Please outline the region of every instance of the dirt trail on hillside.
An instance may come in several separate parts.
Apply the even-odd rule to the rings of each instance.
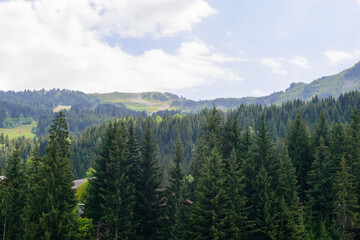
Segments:
[[[151,102],[146,100],[142,98],[141,93],[135,93],[129,98],[128,99],[129,101],[146,105],[150,106],[159,105],[160,105],[159,109],[157,110],[165,110],[170,108],[170,103],[156,102]]]

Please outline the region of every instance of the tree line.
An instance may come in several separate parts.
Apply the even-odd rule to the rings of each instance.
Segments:
[[[266,122],[265,111],[257,121],[256,126],[241,128],[236,115],[225,118],[222,112],[214,108],[208,111],[188,169],[184,169],[184,145],[179,131],[174,145],[167,178],[165,178],[159,161],[154,122],[150,117],[144,120],[145,125],[139,137],[134,119],[112,121],[106,124],[98,142],[93,168],[88,171],[88,181],[76,191],[72,189],[71,142],[63,113],[59,113],[52,123],[44,156],[40,156],[39,146],[35,149],[26,163],[22,160],[20,148],[17,144],[6,166],[0,192],[1,201],[0,232],[4,239],[355,239],[359,238],[360,152],[360,114],[354,107],[347,127],[339,121],[329,125],[324,112],[321,112],[311,131],[300,113],[293,119],[283,139],[276,141]]]

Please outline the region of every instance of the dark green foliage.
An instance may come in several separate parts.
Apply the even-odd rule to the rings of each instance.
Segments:
[[[11,240],[22,239],[24,232],[24,224],[21,217],[22,215],[23,208],[25,205],[25,195],[24,191],[25,187],[25,182],[24,169],[20,155],[19,146],[16,146],[12,156],[7,164],[5,171],[5,179],[2,187],[5,188],[4,192],[4,196],[2,204],[2,209],[4,216],[3,229],[2,235],[3,239],[7,239]]]
[[[346,137],[344,127],[340,122],[336,122],[338,123],[333,124],[330,134],[330,144],[329,149],[331,153],[331,159],[333,171],[334,174],[338,168],[339,168],[341,160],[345,155],[346,153]]]
[[[123,123],[121,123],[117,126],[118,123],[114,123],[115,131],[115,138],[109,149],[110,151],[109,159],[107,159],[105,177],[103,180],[106,185],[100,192],[101,197],[105,203],[100,206],[104,215],[100,218],[105,224],[105,237],[108,238],[112,237],[116,239],[127,239],[132,237],[135,230],[132,224],[134,199],[133,192],[134,185],[129,181],[128,173],[131,166],[128,157],[129,153],[126,146],[127,139],[127,135],[125,127]]]
[[[313,151],[314,152],[316,147],[320,146],[320,142],[322,138],[322,142],[325,146],[329,146],[330,143],[329,128],[328,124],[325,117],[324,112],[322,112],[321,111],[320,116],[314,128],[312,136],[312,147],[314,148]]]
[[[127,148],[128,154],[128,159],[130,166],[127,173],[130,183],[133,184],[132,193],[134,197],[133,216],[133,225],[135,229],[137,229],[141,218],[141,214],[139,202],[141,201],[142,194],[141,193],[142,188],[141,181],[142,174],[141,169],[141,161],[142,157],[141,156],[140,147],[135,134],[134,127],[134,122],[131,120],[128,132]]]
[[[235,224],[235,212],[232,204],[225,187],[226,176],[224,170],[224,166],[219,152],[215,146],[211,151],[206,159],[203,167],[201,170],[197,188],[195,192],[196,200],[192,207],[190,220],[191,224],[190,234],[192,239],[238,239],[238,230]]]
[[[351,173],[354,175],[356,183],[356,188],[358,199],[360,195],[360,114],[354,107],[353,112],[353,113],[351,117],[351,124],[347,133],[346,140],[346,159],[350,168]]]
[[[188,206],[186,206],[187,200],[186,187],[186,183],[184,178],[184,174],[181,168],[181,164],[183,161],[183,153],[181,139],[179,134],[177,139],[174,152],[175,156],[173,160],[174,166],[170,170],[170,183],[166,190],[167,206],[167,214],[169,218],[168,224],[168,228],[170,231],[170,239],[176,240],[179,239],[187,239],[185,234],[187,222],[186,221],[188,217]]]
[[[147,118],[142,140],[142,147],[141,149],[142,157],[140,165],[141,169],[141,174],[140,185],[142,186],[138,205],[139,209],[138,216],[141,216],[139,222],[138,235],[146,239],[155,239],[160,238],[160,233],[162,225],[162,221],[165,221],[164,217],[163,200],[163,190],[160,189],[161,183],[161,176],[159,172],[159,168],[157,163],[156,152],[157,150],[153,133],[151,127],[151,122],[149,118]]]
[[[44,192],[45,197],[42,201],[42,214],[39,220],[40,223],[41,239],[72,239],[75,235],[75,218],[74,214],[75,200],[74,191],[71,187],[73,186],[73,176],[71,171],[70,156],[70,152],[69,148],[70,144],[66,121],[62,112],[60,112],[53,121],[50,131],[49,142],[43,162],[43,168],[41,172],[42,179],[40,182],[40,187]]]
[[[101,206],[105,205],[105,202],[102,196],[104,191],[106,191],[107,185],[105,180],[107,176],[107,163],[110,158],[111,151],[114,151],[114,146],[113,142],[115,141],[117,131],[116,127],[116,123],[109,123],[101,140],[101,145],[99,146],[99,150],[98,155],[95,160],[94,173],[94,177],[88,181],[90,182],[89,190],[89,199],[86,200],[85,205],[85,215],[89,218],[94,220],[95,224],[99,222],[102,216],[104,216],[104,212]]]
[[[277,205],[278,210],[277,215],[278,226],[277,235],[276,239],[303,239],[304,235],[303,210],[302,205],[300,201],[298,188],[299,189],[296,179],[295,169],[291,161],[288,156],[285,146],[281,151],[275,162],[274,166],[273,179],[273,187],[276,191],[276,195],[279,199]]]
[[[36,148],[31,159],[27,164],[27,178],[26,201],[26,205],[24,211],[25,228],[25,232],[24,239],[41,239],[43,236],[40,226],[40,219],[42,215],[43,211],[41,206],[39,203],[45,199],[47,194],[44,189],[45,180],[42,172],[44,169],[43,163],[44,159],[39,156],[39,150],[40,149]]]
[[[305,196],[305,192],[308,188],[307,181],[307,174],[311,167],[311,161],[312,159],[310,155],[310,137],[306,126],[299,113],[296,118],[292,123],[290,128],[286,136],[286,144],[290,159],[291,159],[294,166],[295,166],[297,179],[299,183],[300,187],[300,198],[301,202],[304,202]]]
[[[307,193],[307,209],[310,219],[310,223],[313,228],[314,232],[318,232],[320,228],[320,223],[324,223],[326,228],[331,224],[332,216],[333,202],[335,198],[332,187],[333,185],[331,163],[331,156],[328,147],[324,143],[322,137],[320,139],[320,144],[315,150],[314,160],[311,171],[309,173],[309,189]]]
[[[358,200],[355,189],[354,178],[352,174],[350,173],[350,169],[345,160],[346,159],[342,157],[339,168],[335,176],[334,187],[336,194],[336,198],[333,206],[336,219],[337,226],[340,230],[341,239],[353,239],[354,236],[359,227],[359,209]]]
[[[234,148],[230,154],[229,158],[225,161],[227,166],[225,170],[226,173],[225,188],[232,204],[235,212],[235,224],[237,228],[238,232],[238,237],[243,238],[247,236],[249,230],[253,227],[253,223],[248,218],[250,210],[246,205],[247,200],[246,199],[244,189],[244,181],[243,170],[238,162],[236,152]]]
[[[278,201],[278,197],[276,196],[275,192],[271,187],[271,177],[266,170],[264,166],[261,166],[253,182],[254,193],[251,195],[252,211],[250,217],[255,223],[254,231],[251,235],[251,239],[276,239],[277,233],[278,224],[276,220],[277,216],[276,202]]]

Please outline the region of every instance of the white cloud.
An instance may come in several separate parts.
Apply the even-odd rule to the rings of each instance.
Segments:
[[[305,69],[309,68],[307,59],[301,56],[295,56],[293,59],[289,60],[289,64],[290,63],[294,65]]]
[[[19,0],[13,1],[0,2],[0,74],[1,90],[11,89],[16,90],[40,88],[57,88],[80,89],[87,92],[170,90],[190,88],[209,84],[219,80],[238,81],[242,79],[229,70],[223,67],[223,63],[241,60],[223,55],[210,46],[199,40],[181,43],[175,53],[169,54],[160,49],[153,49],[136,56],[127,53],[119,46],[111,47],[101,40],[104,33],[99,27],[104,21],[106,10],[103,14],[96,1],[84,0],[36,0],[32,2]],[[151,29],[141,29],[140,22],[146,22],[146,19],[139,19],[139,26],[130,18],[127,30],[115,25],[113,30],[109,20],[105,21],[109,31],[115,31],[124,36],[140,36],[148,34],[162,36],[174,34],[189,28],[193,24],[200,20],[200,16],[206,16],[201,7],[207,8],[203,1],[197,0],[190,0],[196,3],[194,8],[203,13],[192,16],[196,11],[190,7],[190,1],[184,1],[188,9],[192,9],[187,16],[185,9],[181,15],[185,23],[177,25],[176,15],[173,20],[156,18],[150,26],[158,26]],[[163,1],[165,10],[173,3],[179,3],[180,1],[155,0],[153,5],[155,14],[160,14],[158,8]],[[128,1],[128,6],[141,8],[140,1]],[[108,0],[103,0],[106,8],[117,2]],[[147,11],[152,10],[145,1],[141,1],[146,5]],[[144,10],[132,10],[140,14]],[[165,20],[173,23],[167,24]]]
[[[193,25],[201,22],[203,18],[216,14],[216,10],[212,8],[203,0],[130,0],[126,1],[122,0],[89,0],[96,11],[101,14],[101,20],[100,27],[111,34],[118,34],[122,37],[141,37],[148,35],[155,37],[174,36],[183,31],[190,31]]]
[[[308,60],[304,57],[300,56],[296,56],[291,59],[281,58],[262,58],[260,62],[264,65],[272,69],[272,73],[284,75],[289,73],[289,68],[293,71],[298,69],[299,68],[305,69],[309,68],[308,64]]]
[[[286,70],[282,69],[283,65],[281,62],[281,60],[272,58],[263,58],[262,60],[261,58],[261,63],[266,66],[272,69],[272,72],[276,74],[285,74],[287,73]]]
[[[359,5],[360,4],[360,0],[358,0]]]
[[[226,33],[228,36],[232,36],[232,32],[231,31],[227,31]]]
[[[274,68],[279,68],[283,65],[277,60],[272,58],[263,58],[261,61],[261,63],[269,67]]]
[[[344,51],[330,50],[328,50],[324,52],[325,55],[330,61],[335,63],[340,62],[346,60],[348,60],[352,58],[352,54],[349,53]]]
[[[266,93],[257,89],[256,89],[251,92],[252,94],[252,96],[257,97],[259,97],[267,95]]]

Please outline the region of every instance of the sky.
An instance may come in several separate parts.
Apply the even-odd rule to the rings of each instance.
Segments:
[[[360,60],[360,0],[251,0],[58,0],[0,0],[0,90],[11,90],[64,88],[83,91],[87,93],[165,91],[177,94],[194,100],[227,97],[264,96],[277,91],[284,91],[293,82],[310,82],[320,77],[334,74],[352,66]]]

